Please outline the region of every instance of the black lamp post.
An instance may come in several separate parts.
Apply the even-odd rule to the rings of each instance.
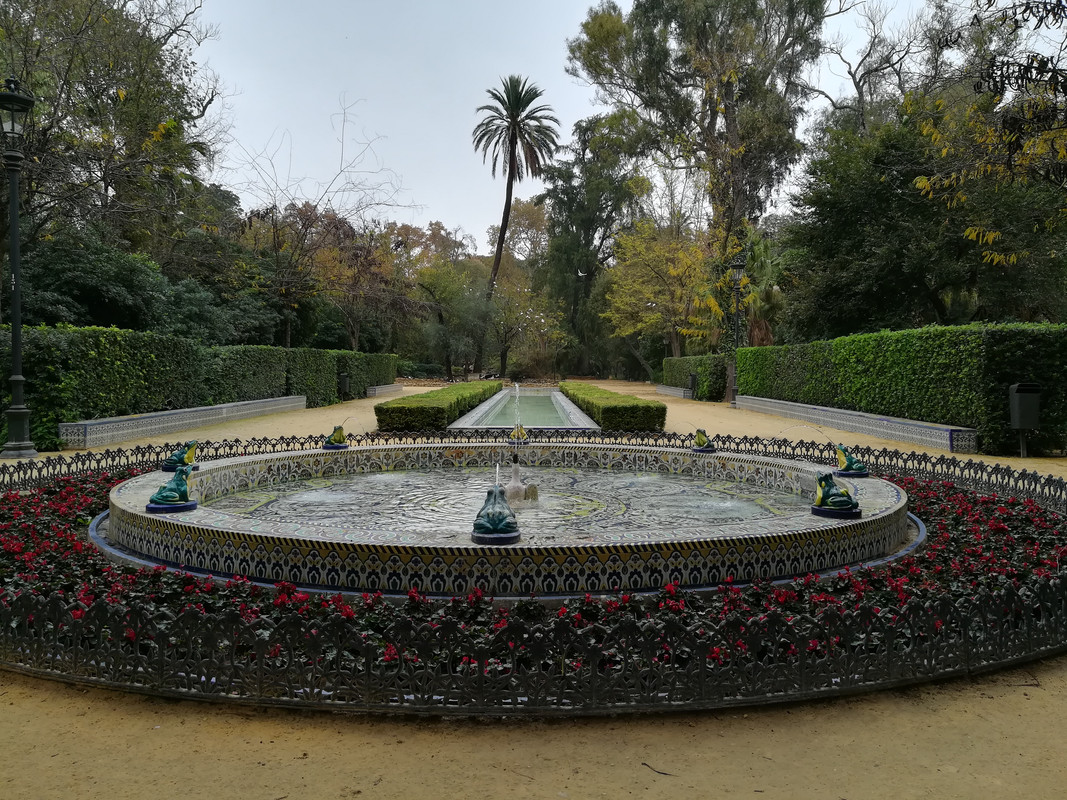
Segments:
[[[736,255],[730,264],[732,288],[734,333],[734,360],[729,373],[728,399],[732,404],[736,401],[737,391],[736,368],[736,352],[740,345],[741,307],[741,288],[745,273],[745,266],[747,259],[747,247]]]
[[[5,81],[4,91],[0,92],[0,133],[3,139],[3,160],[8,174],[10,223],[9,232],[11,283],[11,388],[12,402],[6,413],[8,422],[8,439],[0,454],[0,458],[29,458],[38,455],[32,443],[29,431],[29,411],[24,402],[24,378],[22,374],[22,353],[19,218],[19,177],[23,158],[22,147],[26,123],[35,101],[31,93],[22,89],[17,78],[11,77]]]

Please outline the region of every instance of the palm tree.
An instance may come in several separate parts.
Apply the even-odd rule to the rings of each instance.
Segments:
[[[486,293],[487,302],[492,299],[501,261],[511,210],[514,183],[523,180],[526,175],[535,178],[540,177],[544,166],[553,156],[558,147],[557,136],[558,119],[553,115],[551,107],[545,104],[535,105],[544,92],[539,87],[518,75],[512,75],[501,79],[502,88],[486,90],[494,102],[478,107],[477,112],[485,112],[485,116],[473,129],[474,148],[483,152],[483,163],[492,153],[492,173],[494,178],[499,164],[506,175],[506,196],[493,263]]]

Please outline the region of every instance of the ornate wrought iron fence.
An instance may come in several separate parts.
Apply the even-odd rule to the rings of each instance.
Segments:
[[[312,622],[299,616],[247,622],[237,613],[203,614],[193,608],[180,614],[97,602],[88,608],[59,596],[0,595],[0,663],[27,673],[168,696],[367,711],[473,715],[578,714],[722,707],[838,695],[984,671],[1067,650],[1067,588],[1058,578],[1028,587],[876,610],[869,606],[789,618],[775,611],[752,619],[734,616],[687,626],[677,619],[625,619],[578,628],[566,619],[534,624],[513,619],[486,640],[447,620],[437,625],[401,620],[372,636],[340,617]],[[1032,498],[1043,505],[1064,509],[1067,493],[1064,480],[953,458],[857,447],[856,454],[876,470],[952,481],[978,490]],[[177,445],[108,451],[0,466],[0,487],[9,490],[33,488],[61,476],[155,466]],[[825,443],[716,437],[713,444],[721,450],[833,463],[833,447]],[[203,460],[319,447],[321,436],[202,443],[197,454]],[[542,437],[558,441],[687,447],[692,437],[673,434],[576,434],[552,432]],[[486,435],[448,433],[350,435],[352,444],[405,444],[486,440]]]
[[[859,447],[852,451],[875,471],[951,482],[979,491],[1032,499],[1046,507],[1067,514],[1067,480],[1026,470],[1017,471],[1008,466],[923,453]],[[0,491],[20,490],[44,485],[62,476],[92,474],[131,468],[153,469],[181,443],[74,454],[0,465]],[[713,437],[712,446],[721,451],[835,464],[834,445],[824,442],[722,436]],[[531,432],[539,441],[688,448],[693,445],[693,435],[660,432],[644,433],[580,432],[536,429]],[[315,449],[322,445],[323,436],[207,441],[198,444],[197,458],[204,461],[238,456]],[[509,442],[508,431],[460,431],[348,434],[351,445],[407,445],[423,443],[470,442]]]
[[[399,620],[381,634],[368,636],[339,616],[314,623],[295,615],[273,623],[264,619],[246,623],[237,613],[154,612],[97,602],[79,617],[61,598],[23,595],[0,604],[0,659],[21,671],[167,696],[339,709],[432,714],[505,715],[595,714],[687,708],[713,708],[832,696],[975,673],[1063,651],[1067,630],[1067,593],[1057,580],[1033,590],[1004,592],[877,610],[870,607],[790,618],[776,611],[751,620],[736,615],[688,626],[676,621],[625,619],[579,629],[566,619],[534,624],[513,620],[487,640],[471,635],[455,621],[435,626]]]

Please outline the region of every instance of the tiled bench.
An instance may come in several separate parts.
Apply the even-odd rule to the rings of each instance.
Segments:
[[[975,429],[905,419],[757,397],[739,395],[736,399],[736,406],[742,409],[797,419],[815,425],[822,425],[890,440],[913,443],[958,453],[977,453],[977,433]]]
[[[400,393],[403,391],[403,384],[395,383],[394,384],[374,386],[369,386],[367,389],[367,397],[372,397],[385,395],[389,394]]]
[[[692,399],[692,392],[690,389],[659,384],[655,386],[658,393],[666,394],[685,399]]]
[[[263,415],[306,408],[306,396],[290,396],[284,397],[157,412],[59,424],[59,437],[68,449],[80,449],[116,443],[128,440],[168,433]]]

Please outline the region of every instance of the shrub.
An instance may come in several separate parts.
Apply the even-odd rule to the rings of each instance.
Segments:
[[[293,348],[288,351],[288,382],[287,393],[293,395],[305,395],[308,408],[331,405],[338,402],[337,391],[337,375],[338,371],[333,351],[319,350],[308,348]]]
[[[366,364],[367,386],[375,386],[390,385],[396,383],[398,358],[395,354],[377,353],[364,354]],[[365,391],[360,396],[367,396]]]
[[[501,390],[503,384],[499,381],[474,381],[467,383],[457,384],[425,393],[396,399],[377,404],[375,410],[379,431],[420,431],[443,430],[462,415]]]
[[[30,411],[31,437],[37,448],[44,451],[59,449],[58,422],[118,416],[201,405],[203,397],[205,348],[189,340],[149,333],[107,328],[60,328],[23,328],[23,373],[26,379],[26,403]],[[0,358],[4,364],[10,364],[11,341],[9,329],[0,332]],[[10,405],[10,389],[5,381],[3,398],[4,408]],[[5,417],[0,423],[0,432],[7,437]]]
[[[982,453],[1009,453],[1017,446],[1017,432],[1010,428],[1008,386],[1020,382],[1036,382],[1042,386],[1040,430],[1026,434],[1034,449],[1055,449],[1067,446],[1067,325],[1010,324],[1006,325],[933,326],[919,329],[858,335],[788,347],[745,348],[738,351],[738,393],[977,429]]]
[[[707,354],[705,355],[663,359],[663,383],[668,386],[689,389],[689,375],[695,373],[697,377],[696,391],[693,399],[705,401],[720,402],[725,399],[726,389],[726,358],[720,354]]]
[[[206,400],[207,405],[281,397],[286,394],[288,356],[284,348],[252,345],[233,346],[219,346],[208,349]]]
[[[419,363],[404,359],[398,359],[396,369],[397,374],[404,377],[413,378],[445,378],[445,370],[443,366],[439,364],[425,363]]]
[[[587,384],[571,381],[562,381],[559,389],[606,431],[630,431],[641,432],[663,430],[666,416],[666,407],[663,403],[613,392]]]

